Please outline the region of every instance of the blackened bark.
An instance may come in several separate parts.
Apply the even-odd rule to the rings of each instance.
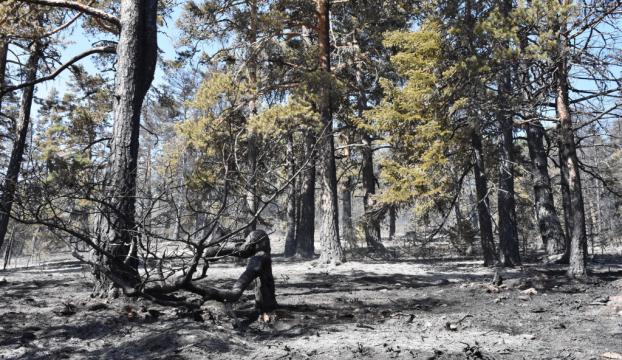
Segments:
[[[104,248],[113,255],[102,260],[104,266],[109,272],[108,277],[96,271],[97,284],[96,291],[102,295],[115,296],[118,291],[108,279],[109,276],[121,278],[132,286],[139,284],[138,263],[136,256],[136,243],[139,239],[139,232],[135,219],[136,185],[139,143],[140,118],[143,101],[153,79],[157,57],[157,0],[122,0],[120,6],[120,16],[121,30],[117,48],[117,69],[115,81],[113,131],[111,146],[111,162],[108,175],[109,182],[107,190],[111,209],[105,218]]]
[[[513,137],[513,114],[507,108],[512,91],[511,86],[511,69],[507,67],[500,72],[498,80],[498,105],[497,120],[499,124],[501,133],[501,140],[499,146],[499,170],[498,203],[500,263],[504,266],[516,266],[521,264],[516,217],[516,207],[514,185],[514,160]],[[511,0],[505,0],[500,4],[502,16],[508,17],[512,6]]]
[[[298,225],[296,231],[297,254],[304,258],[312,258],[314,254],[315,220],[315,195],[316,173],[314,145],[315,147],[315,136],[310,129],[305,136],[305,156],[309,161],[306,169],[302,172],[301,181],[301,195],[300,200]]]
[[[286,210],[287,222],[287,228],[285,240],[284,256],[288,257],[295,256],[297,244],[296,241],[296,211],[297,207],[296,178],[290,183],[287,198],[287,206]],[[293,138],[290,133],[287,143],[287,170],[288,178],[292,179],[295,175],[296,171],[295,164],[295,160],[293,142]]]
[[[211,287],[203,288],[198,288],[191,284],[187,284],[191,289],[200,294],[206,299],[229,303],[238,301],[246,288],[248,288],[254,279],[259,279],[255,289],[255,300],[256,308],[263,313],[270,312],[278,307],[275,294],[275,285],[272,271],[271,252],[271,247],[268,235],[264,231],[258,230],[249,233],[244,243],[237,245],[229,243],[226,248],[214,247],[206,250],[204,256],[210,257],[226,255],[230,255],[242,258],[249,258],[248,265],[231,289],[226,290]]]
[[[513,130],[511,118],[505,116],[501,119],[501,125],[502,137],[499,149],[500,158],[499,171],[498,207],[499,223],[499,236],[500,258],[501,263],[505,266],[516,266],[521,264],[519,248],[515,207],[514,176],[513,161],[514,163],[513,148]]]
[[[10,216],[18,181],[23,157],[29,132],[30,122],[30,117],[34,94],[34,85],[24,88],[20,104],[19,117],[17,122],[16,135],[11,154],[4,181],[2,185],[0,197],[0,249],[4,242],[8,227]],[[39,62],[42,56],[42,46],[39,42],[34,42],[30,50],[30,54],[24,70],[26,82],[33,81],[36,79],[37,70]]]
[[[570,108],[568,77],[568,65],[564,51],[560,51],[559,57],[556,61],[555,78],[556,102],[556,109],[560,124],[560,166],[568,185],[569,208],[565,209],[568,215],[568,219],[571,223],[570,232],[569,261],[568,276],[575,278],[582,278],[587,276],[586,262],[587,258],[587,241],[584,203],[580,175]],[[566,39],[562,38],[562,48],[565,49]]]
[[[363,199],[364,216],[363,221],[364,234],[367,247],[369,252],[385,252],[385,248],[382,243],[381,238],[381,212],[376,207],[373,198],[376,192],[376,186],[377,180],[374,173],[374,167],[372,143],[371,137],[367,134],[363,134],[362,139],[362,164],[361,175],[364,194]],[[364,87],[363,76],[363,70],[359,64],[356,71],[356,79],[358,91],[357,106],[358,117],[362,118],[367,104],[367,98]]]
[[[350,176],[346,176],[342,184],[341,192],[342,224],[342,236],[346,244],[351,248],[356,247],[356,241],[353,223],[352,218],[352,196],[353,178]]]
[[[526,128],[529,153],[532,167],[532,176],[535,200],[535,208],[536,216],[541,237],[546,250],[548,254],[556,254],[562,249],[564,241],[564,235],[554,202],[550,179],[548,171],[548,162],[543,140],[545,131],[541,123],[539,122],[529,123]]]
[[[376,252],[384,252],[385,248],[381,241],[380,217],[378,209],[374,205],[374,201],[373,197],[376,191],[376,179],[373,167],[373,150],[371,144],[371,140],[368,135],[363,136],[362,159],[362,179],[364,194],[363,198],[364,212],[364,230],[366,243],[369,251]]]
[[[320,136],[319,154],[321,195],[321,209],[322,214],[320,230],[320,237],[322,245],[321,262],[338,264],[346,260],[340,243],[339,228],[339,218],[337,189],[336,166],[334,154],[334,145],[330,87],[329,75],[331,71],[330,62],[329,17],[329,0],[317,0],[319,55],[319,67],[326,83],[320,86],[318,95],[319,101],[318,106],[323,130]]]
[[[477,197],[477,210],[481,243],[484,260],[484,266],[494,266],[498,259],[495,248],[492,224],[488,194],[488,189],[484,158],[479,124],[479,120],[476,119],[473,128],[471,136],[471,143],[474,157],[473,166]]]
[[[2,94],[2,90],[5,84],[6,69],[7,61],[8,49],[9,43],[5,38],[0,36],[0,94]],[[2,95],[0,95],[0,115],[2,108]]]

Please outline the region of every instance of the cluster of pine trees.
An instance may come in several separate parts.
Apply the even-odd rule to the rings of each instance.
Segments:
[[[322,264],[346,261],[344,250],[362,240],[369,252],[386,255],[381,228],[388,221],[389,238],[395,238],[397,215],[414,212],[411,228],[431,242],[445,234],[458,243],[466,241],[483,259],[485,265],[520,266],[524,246],[539,246],[569,265],[569,276],[585,277],[588,251],[614,244],[620,229],[622,138],[620,116],[621,26],[622,4],[616,1],[513,0],[210,0],[177,2],[165,0],[10,0],[0,3],[0,124],[1,128],[0,247],[15,252],[15,242],[31,249],[61,239],[81,260],[92,265],[100,292],[115,285],[127,292],[155,296],[183,289],[204,294],[190,282],[204,278],[209,262],[220,256],[216,249],[256,229],[283,229],[284,255],[313,258],[318,238]],[[158,36],[175,39],[175,59],[158,48]],[[59,90],[46,85],[62,83]]]

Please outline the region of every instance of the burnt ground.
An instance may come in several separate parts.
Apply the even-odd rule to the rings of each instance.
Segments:
[[[259,322],[252,309],[252,291],[234,306],[235,319],[219,304],[207,303],[201,313],[190,314],[139,300],[104,300],[89,298],[92,286],[88,271],[71,259],[59,259],[28,268],[21,268],[0,272],[0,359],[270,359],[622,359],[622,262],[619,256],[599,256],[592,265],[593,275],[587,283],[568,280],[563,274],[563,267],[530,265],[505,271],[502,287],[491,286],[492,270],[479,266],[477,261],[460,259],[378,261],[369,259],[355,260],[333,268],[320,267],[315,261],[289,261],[276,256],[273,268],[280,307],[273,323]],[[208,283],[227,287],[242,272],[242,265],[222,263],[210,267]]]

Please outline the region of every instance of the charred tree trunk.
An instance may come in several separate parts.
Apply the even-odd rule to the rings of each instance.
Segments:
[[[9,44],[6,38],[0,36],[0,94],[5,84],[6,68],[7,62],[8,48]],[[2,95],[0,95],[0,114],[2,113]]]
[[[363,198],[364,212],[364,229],[366,244],[370,252],[384,252],[385,248],[381,241],[380,217],[379,212],[374,205],[374,201],[373,197],[376,191],[376,179],[373,167],[373,150],[371,146],[371,139],[367,135],[363,136],[362,159],[362,178],[364,194]]]
[[[352,218],[352,194],[353,178],[350,176],[346,176],[344,181],[342,185],[341,197],[342,213],[342,236],[346,244],[351,248],[356,248],[356,241],[353,223]]]
[[[512,92],[511,75],[511,69],[507,67],[499,73],[498,84],[498,107],[497,118],[501,133],[501,140],[499,146],[499,170],[498,203],[499,231],[500,262],[504,266],[516,266],[521,264],[516,217],[516,207],[514,183],[513,116],[512,112],[507,109],[509,98]],[[507,18],[512,7],[512,0],[505,0],[500,4],[502,16]]]
[[[139,145],[140,116],[144,98],[151,85],[157,60],[157,0],[122,0],[120,6],[120,16],[121,30],[117,48],[117,69],[115,83],[113,129],[111,148],[111,164],[109,169],[107,189],[110,206],[110,211],[105,217],[103,248],[111,255],[102,257],[100,268],[95,271],[97,284],[95,292],[104,295],[117,296],[118,290],[108,278],[117,277],[134,286],[139,283],[138,264],[136,253],[139,231],[135,220],[136,186]]]
[[[477,210],[482,249],[484,260],[484,266],[494,266],[498,259],[495,248],[492,224],[488,194],[487,178],[486,174],[484,157],[480,129],[479,124],[479,120],[475,119],[475,123],[471,135],[471,143],[473,150],[473,167],[477,198]]]
[[[541,237],[547,253],[552,255],[558,253],[562,247],[564,242],[564,235],[554,202],[550,179],[548,169],[547,155],[544,146],[543,138],[545,130],[540,122],[527,124],[527,140],[532,167],[532,175],[535,199],[535,206],[536,216]]]
[[[301,192],[298,225],[296,229],[296,233],[297,253],[304,258],[312,258],[314,254],[315,220],[315,191],[316,177],[315,154],[314,150],[315,142],[315,137],[310,129],[305,136],[305,156],[309,161],[306,168],[302,174],[301,179]]]
[[[376,208],[373,198],[376,192],[376,178],[374,172],[374,167],[372,141],[371,137],[367,134],[363,134],[362,139],[362,165],[361,174],[364,194],[363,199],[364,216],[363,220],[363,224],[365,239],[368,251],[384,253],[386,248],[382,245],[381,235],[381,217],[379,209]],[[362,119],[367,103],[367,97],[365,93],[363,78],[363,70],[360,65],[357,65],[356,76],[356,80],[358,89],[357,108],[358,116]]]
[[[249,258],[248,265],[231,289],[227,290],[219,289],[211,287],[203,288],[198,288],[191,284],[188,284],[195,292],[200,293],[207,300],[214,300],[222,302],[230,303],[238,301],[244,292],[251,284],[253,280],[258,279],[255,290],[255,301],[256,307],[261,313],[265,313],[275,310],[278,306],[275,294],[275,284],[272,271],[271,250],[270,241],[268,235],[263,231],[259,230],[250,232],[243,244],[237,246],[235,245],[226,248],[214,247],[205,251],[205,257],[228,255],[244,258]]]
[[[11,154],[4,181],[2,185],[0,197],[0,249],[4,242],[8,227],[10,216],[18,181],[23,157],[29,132],[31,111],[34,95],[34,85],[24,88],[22,95],[15,137]],[[31,47],[29,57],[24,69],[25,75],[25,82],[35,81],[36,77],[38,65],[42,55],[42,46],[39,42],[34,42]]]
[[[339,228],[339,218],[337,189],[336,166],[334,154],[334,145],[332,117],[330,74],[331,70],[330,59],[329,20],[329,0],[316,0],[318,21],[319,57],[319,66],[325,82],[319,89],[318,97],[319,101],[318,105],[321,122],[323,128],[320,139],[319,154],[320,170],[322,219],[320,229],[320,237],[322,245],[322,250],[320,261],[324,263],[340,263],[346,260],[340,243]]]
[[[297,207],[296,178],[290,183],[287,198],[287,206],[286,210],[287,222],[287,228],[285,240],[284,256],[291,257],[295,255],[297,246],[296,239],[296,211]],[[288,178],[293,178],[296,172],[293,137],[290,133],[287,143],[287,168]]]
[[[556,61],[555,78],[556,102],[556,109],[560,124],[560,166],[568,186],[569,207],[565,210],[571,223],[570,233],[569,260],[568,276],[575,278],[582,278],[587,276],[586,262],[587,258],[587,241],[584,202],[582,192],[581,180],[570,108],[568,76],[569,69],[566,58],[567,40],[562,35],[559,57]]]

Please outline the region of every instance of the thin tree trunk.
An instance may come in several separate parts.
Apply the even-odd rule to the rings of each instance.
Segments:
[[[297,206],[296,179],[289,184],[289,191],[287,197],[287,207],[286,211],[287,215],[287,228],[285,240],[284,256],[288,257],[295,256],[297,244],[296,241],[296,210]],[[288,178],[293,178],[296,172],[293,139],[292,133],[290,134],[287,143],[287,168]]]
[[[14,225],[11,232],[11,237],[10,237],[6,247],[5,250],[3,266],[3,270],[6,270],[7,266],[8,266],[11,259],[13,247],[15,239],[15,232],[16,230]]]
[[[362,139],[362,165],[361,174],[364,194],[363,199],[364,216],[363,223],[366,244],[369,252],[385,252],[385,248],[382,243],[381,236],[381,218],[379,210],[376,208],[373,197],[376,192],[376,178],[374,172],[374,167],[372,143],[371,137],[367,134],[363,134]],[[357,109],[358,115],[361,119],[367,104],[367,100],[364,88],[363,77],[363,71],[360,65],[357,65],[356,76],[358,90]]]
[[[501,140],[499,146],[499,174],[498,197],[499,239],[500,261],[503,266],[515,266],[521,264],[516,217],[516,207],[514,185],[514,171],[513,124],[512,113],[506,109],[508,101],[512,91],[511,86],[511,70],[508,68],[501,70],[498,81],[498,103],[500,108],[497,114],[497,119],[499,123],[501,132]],[[501,6],[501,12],[504,17],[508,17],[512,6],[511,0],[504,0]]]
[[[39,233],[41,229],[41,226],[36,226],[36,228],[31,239],[31,251],[26,267],[28,268],[35,254],[35,250],[37,246],[37,242]]]
[[[250,175],[249,176],[249,189],[247,195],[247,201],[250,214],[254,218],[246,231],[248,232],[256,230],[257,224],[257,220],[255,216],[259,208],[259,199],[257,189],[257,146],[258,140],[257,135],[250,128],[248,131],[247,158]],[[257,0],[252,0],[249,5],[250,7],[250,34],[249,38],[250,50],[250,57],[248,61],[249,67],[249,78],[251,86],[251,99],[249,105],[251,116],[257,116],[257,94],[258,88],[257,61],[254,47],[257,39]]]
[[[540,122],[530,123],[526,127],[528,145],[532,168],[532,177],[534,190],[536,217],[541,237],[547,253],[552,255],[558,253],[562,247],[564,242],[564,235],[554,202],[550,179],[548,169],[547,155],[544,146],[543,138],[545,130]]]
[[[498,197],[499,239],[500,261],[503,266],[516,266],[521,264],[516,217],[516,208],[514,184],[513,120],[511,111],[507,109],[509,98],[512,92],[511,69],[506,68],[500,71],[498,79],[498,106],[497,119],[501,132],[501,140],[499,146],[499,174]],[[507,18],[512,7],[512,0],[504,0],[500,6],[502,15]]]
[[[566,58],[567,40],[563,35],[560,40],[560,51],[556,60],[555,79],[556,103],[556,109],[560,124],[560,165],[568,184],[569,206],[568,211],[571,228],[568,276],[575,278],[582,278],[587,276],[586,264],[587,256],[586,251],[587,241],[584,203],[582,191],[580,172],[576,150],[569,98],[568,71],[568,64]],[[560,33],[565,33],[565,25],[561,29]]]
[[[319,156],[320,169],[321,201],[322,219],[320,229],[320,237],[322,244],[321,262],[337,264],[346,261],[340,242],[339,231],[339,218],[337,189],[336,166],[334,154],[334,140],[333,135],[330,76],[331,70],[330,59],[329,20],[329,0],[317,0],[319,52],[319,66],[326,82],[319,90],[319,100],[318,104],[321,122],[323,129],[320,139]]]
[[[5,84],[6,68],[9,42],[5,38],[0,36],[0,90],[2,90]],[[2,112],[2,95],[0,95],[0,115]]]
[[[138,262],[135,243],[139,240],[139,230],[135,220],[136,186],[139,147],[140,119],[143,101],[153,79],[157,57],[157,0],[122,0],[120,6],[121,31],[117,47],[117,69],[115,83],[113,129],[111,148],[111,164],[109,170],[108,197],[112,210],[105,218],[104,248],[113,256],[105,256],[101,265],[107,268],[111,275],[120,278],[134,286],[139,285]],[[117,296],[118,290],[101,271],[96,271],[96,293],[102,295]]]
[[[343,174],[344,179],[341,185],[341,201],[342,237],[344,241],[351,249],[357,247],[352,214],[352,191],[354,187],[354,177],[349,174]],[[344,150],[344,157],[350,161],[351,161],[351,154],[350,147],[346,147]],[[350,136],[348,136],[347,142],[350,143]]]
[[[570,192],[568,181],[568,175],[563,166],[564,162],[562,152],[563,145],[562,144],[561,134],[560,133],[558,141],[560,166],[560,189],[562,198],[562,202],[564,218],[564,254],[561,263],[569,263],[570,253],[570,247],[573,225],[573,220],[571,215]]]
[[[7,231],[12,207],[19,177],[22,162],[22,158],[26,147],[26,143],[29,132],[31,111],[34,94],[34,86],[30,86],[23,89],[20,107],[19,116],[17,124],[17,131],[5,177],[1,190],[0,199],[0,248],[2,247]],[[35,42],[32,46],[30,55],[25,67],[25,82],[35,81],[39,61],[42,55],[42,49],[41,44]]]
[[[496,253],[493,234],[492,222],[488,194],[487,177],[485,171],[485,164],[479,124],[479,120],[475,119],[475,122],[471,136],[471,143],[473,150],[474,162],[473,166],[477,197],[477,209],[481,242],[484,260],[484,266],[494,266],[498,259]]]
[[[391,205],[389,209],[389,240],[394,240],[396,231],[396,226],[397,210],[395,206]]]
[[[315,194],[316,172],[314,147],[315,143],[315,137],[310,129],[305,136],[305,156],[310,159],[302,177],[300,204],[299,219],[296,233],[297,253],[304,258],[312,258],[314,254],[315,220]]]
[[[351,248],[356,248],[356,241],[353,223],[352,218],[352,188],[353,178],[350,176],[346,176],[344,181],[342,185],[341,194],[342,218],[342,236],[346,244]]]

